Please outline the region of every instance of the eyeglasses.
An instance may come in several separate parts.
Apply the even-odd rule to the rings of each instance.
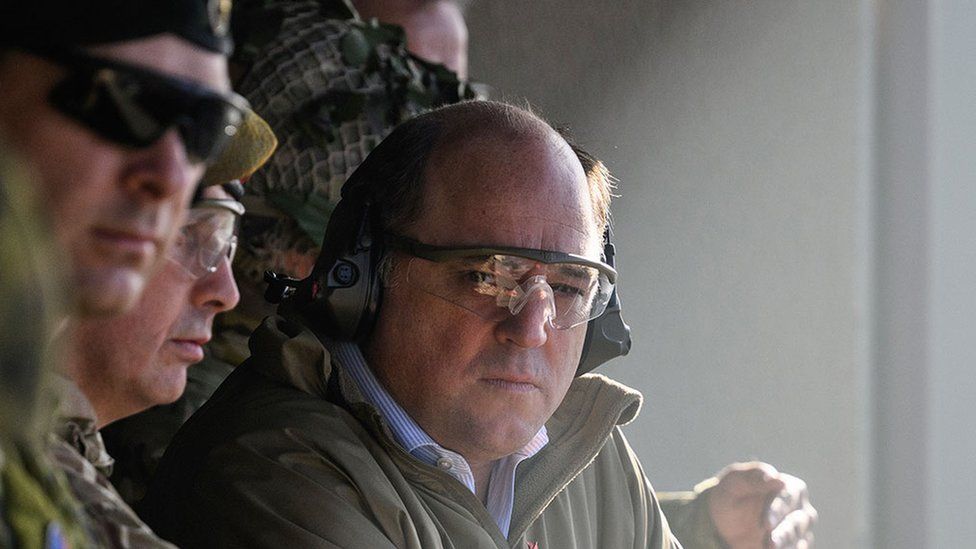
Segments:
[[[489,320],[499,322],[511,315],[517,315],[531,302],[539,303],[548,323],[559,329],[568,329],[582,324],[603,314],[613,292],[617,274],[611,266],[575,254],[513,247],[445,247],[429,245],[398,235],[387,235],[385,240],[388,247],[425,261],[426,265],[418,266],[412,261],[396,274],[397,283],[410,284]]]
[[[209,162],[218,156],[244,119],[249,106],[245,99],[233,93],[222,94],[195,83],[124,63],[91,56],[75,50],[31,50],[30,53],[43,57],[68,69],[68,75],[52,89],[48,99],[54,107],[104,138],[122,146],[142,148],[152,145],[172,127],[178,129],[188,156],[194,161]]]
[[[237,245],[237,221],[244,212],[244,207],[238,201],[229,199],[204,199],[196,202],[188,214],[188,218],[180,230],[175,241],[170,249],[169,258],[183,267],[189,275],[196,279],[216,271],[222,259],[226,257],[229,262],[233,261]]]

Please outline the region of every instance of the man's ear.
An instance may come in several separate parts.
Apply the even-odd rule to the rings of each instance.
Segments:
[[[393,288],[397,286],[405,273],[405,269],[409,268],[409,263],[413,258],[403,258],[391,252],[385,254],[381,260],[377,269],[381,287],[385,289]]]

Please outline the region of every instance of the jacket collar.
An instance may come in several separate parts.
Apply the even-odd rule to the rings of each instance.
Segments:
[[[107,477],[111,475],[114,460],[108,453],[100,433],[97,428],[97,418],[92,404],[76,384],[68,378],[60,375],[53,375],[50,383],[58,396],[55,435],[68,444]]]
[[[639,392],[600,374],[586,374],[574,380],[566,396],[546,425],[551,442],[521,466],[516,478],[516,493],[509,539],[517,539],[553,498],[596,457],[614,430],[637,418],[643,399]],[[388,428],[375,408],[367,403],[353,380],[339,368],[334,368],[324,344],[313,332],[298,321],[276,316],[266,318],[250,338],[251,355],[259,360],[249,360],[250,367],[265,376],[309,394],[329,400],[329,387],[338,387],[343,403],[370,428],[387,434],[382,444],[392,452],[399,451]]]

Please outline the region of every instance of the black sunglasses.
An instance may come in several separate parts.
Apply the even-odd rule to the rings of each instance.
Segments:
[[[142,148],[152,145],[170,128],[177,127],[189,157],[193,160],[207,162],[214,160],[221,152],[245,118],[249,105],[245,99],[234,93],[222,94],[195,83],[124,63],[91,56],[76,50],[30,50],[31,53],[55,62],[68,70],[67,76],[52,89],[48,99],[54,107],[104,138],[123,146]]]

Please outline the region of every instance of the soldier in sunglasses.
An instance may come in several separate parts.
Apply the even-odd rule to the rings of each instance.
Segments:
[[[251,116],[246,100],[231,92],[225,59],[231,48],[228,33],[230,0],[182,0],[71,2],[38,1],[8,3],[0,23],[0,130],[38,175],[39,192],[59,244],[66,256],[72,294],[82,314],[111,314],[125,310],[137,300],[149,276],[162,260],[204,171]]]
[[[147,280],[163,262],[185,218],[190,201],[205,170],[211,177],[208,183],[220,183],[249,174],[271,153],[274,136],[241,98],[230,92],[225,59],[232,46],[227,36],[230,0],[178,0],[70,2],[39,0],[28,2],[5,2],[0,19],[0,130],[10,150],[19,155],[33,172],[32,187],[43,212],[27,212],[21,219],[47,218],[62,260],[42,270],[65,275],[71,319],[119,313],[135,304]],[[6,416],[0,434],[0,547],[84,547],[105,545],[78,537],[85,523],[79,505],[64,490],[64,479],[42,456],[39,447],[47,408],[37,404],[39,420],[26,424],[34,394],[28,394],[18,416],[24,428],[7,429],[16,420]],[[224,154],[241,139],[263,142],[264,156]],[[21,289],[36,298],[47,298],[36,282]],[[25,320],[3,317],[5,329]],[[0,250],[7,261],[9,247]]]

